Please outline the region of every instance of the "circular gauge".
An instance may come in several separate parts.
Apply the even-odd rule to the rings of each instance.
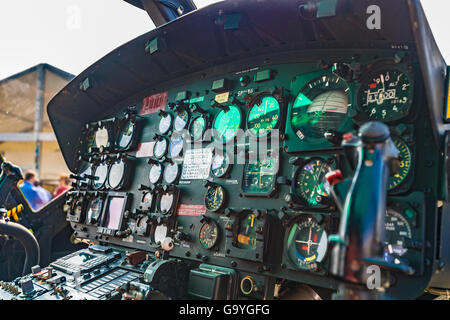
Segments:
[[[410,170],[412,162],[412,155],[410,150],[406,143],[401,139],[397,137],[393,137],[392,140],[394,144],[397,148],[399,152],[400,164],[399,170],[392,176],[389,177],[388,186],[388,190],[391,190],[397,187],[404,181],[408,174]]]
[[[92,166],[93,165],[89,164],[88,165],[82,172],[81,174],[80,172],[80,177],[82,177],[84,182],[85,181],[88,180],[89,183],[90,180],[85,176],[91,176],[92,174]]]
[[[82,213],[83,205],[83,199],[81,198],[75,203],[74,212],[76,215],[80,215]]]
[[[332,170],[331,166],[324,159],[316,158],[311,160],[299,170],[295,176],[295,194],[300,197],[311,207],[319,207],[324,206],[323,201],[324,199],[329,197],[331,188],[325,177],[328,172]]]
[[[94,141],[97,148],[106,147],[108,143],[109,139],[109,134],[107,128],[103,127],[100,127],[95,133]]]
[[[108,165],[105,163],[101,163],[95,168],[94,173],[95,179],[93,183],[93,187],[94,189],[98,189],[102,188],[105,184],[108,174]]]
[[[63,206],[63,210],[65,213],[69,213],[67,212],[71,211],[73,203],[71,202],[66,202]]]
[[[141,206],[146,206],[147,208],[151,208],[153,200],[153,193],[151,192],[147,192],[142,196]]]
[[[329,130],[339,131],[343,125],[347,116],[348,109],[351,105],[351,98],[350,89],[347,83],[341,78],[333,74],[331,75],[325,75],[314,80],[308,83],[297,96],[293,104],[291,116],[291,125],[298,138],[311,141],[324,139],[324,134]]]
[[[167,113],[161,117],[159,124],[159,132],[164,135],[168,133],[170,130],[172,126],[172,124],[173,118],[171,114]]]
[[[136,233],[141,236],[147,236],[149,231],[149,218],[146,216],[141,216],[137,219],[136,226]]]
[[[109,185],[111,189],[116,189],[120,188],[123,182],[124,178],[125,167],[126,165],[124,161],[120,160],[119,160],[112,165],[109,171],[108,182]]]
[[[392,68],[387,68],[371,72],[362,83],[359,96],[359,104],[361,108],[372,121],[394,121],[399,119],[405,117],[408,113],[413,101],[413,88],[412,81],[408,74],[398,69]]]
[[[247,122],[247,127],[249,131],[253,136],[257,137],[261,137],[266,136],[274,129],[276,129],[279,122],[280,114],[280,107],[279,103],[276,98],[272,96],[267,95],[262,97],[258,97],[256,102],[250,110],[248,115]]]
[[[167,184],[174,184],[178,177],[180,172],[178,164],[174,163],[170,163],[165,167],[163,177],[164,175],[164,180],[166,183]]]
[[[242,113],[238,106],[230,105],[227,110],[221,110],[216,116],[213,123],[213,127],[214,131],[215,139],[224,142],[222,143],[227,143],[237,135],[238,131],[241,127],[242,119]]]
[[[161,139],[157,140],[154,146],[153,150],[153,154],[155,158],[160,159],[166,155],[168,148],[168,142],[166,138],[162,137]]]
[[[175,118],[174,125],[174,129],[176,132],[180,132],[187,128],[187,124],[188,126],[190,116],[188,111],[184,109],[181,109],[176,112],[177,114]]]
[[[103,201],[101,198],[97,198],[90,201],[88,207],[86,218],[86,223],[93,224],[93,225],[98,223],[102,211]]]
[[[126,122],[126,123],[121,130],[119,136],[117,144],[119,149],[123,150],[128,148],[132,142],[135,131],[135,123],[130,120]]]
[[[298,268],[304,268],[312,263],[321,262],[324,258],[326,254],[328,245],[327,240],[327,234],[325,230],[312,219],[310,218],[305,221],[293,224],[289,232],[287,242],[287,254],[291,262]]]
[[[256,218],[254,214],[250,213],[243,217],[241,221],[240,220],[239,231],[237,237],[237,244],[239,248],[252,250],[256,248],[257,236],[256,232],[257,228]]]
[[[215,185],[208,187],[204,198],[204,202],[207,210],[210,211],[215,212],[221,209],[225,203],[225,191],[223,187],[218,185]]]
[[[211,172],[213,176],[217,178],[221,178],[225,176],[230,170],[231,169],[231,165],[229,157],[227,153],[222,154],[220,153],[216,153],[213,157],[211,167]]]
[[[150,183],[154,184],[154,185],[160,182],[162,175],[162,168],[161,164],[157,163],[159,164],[153,164],[150,169],[149,174],[149,179]]]
[[[177,158],[182,156],[184,147],[184,141],[183,136],[179,135],[174,135],[171,140],[169,146],[169,155],[171,159]]]
[[[383,255],[386,262],[398,264],[402,263],[402,257],[406,254],[408,250],[405,246],[405,239],[412,239],[412,233],[411,228],[408,222],[404,216],[398,212],[394,210],[388,208],[386,214],[385,223],[384,246],[384,253]]]
[[[200,115],[200,116],[195,117],[192,121],[189,128],[189,131],[191,138],[195,141],[203,140],[202,139],[207,127],[207,122],[204,116]]]
[[[278,158],[276,157],[267,156],[266,158],[259,160],[246,163],[244,169],[244,174],[242,182],[242,190],[244,194],[251,195],[265,195],[270,194],[274,190],[276,181],[276,177],[278,170]]]
[[[159,201],[159,211],[165,214],[170,212],[174,204],[174,195],[171,193],[163,193],[160,198]]]
[[[162,224],[161,224],[159,225],[158,225],[153,228],[152,237],[152,242],[155,244],[161,244],[167,236],[168,230],[167,226]]]
[[[218,240],[218,229],[219,231],[217,224],[213,221],[210,220],[202,225],[202,226],[199,233],[199,239],[200,243],[204,248],[209,249],[213,248],[216,244]]]

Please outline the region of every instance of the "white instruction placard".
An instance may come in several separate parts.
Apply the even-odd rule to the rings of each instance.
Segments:
[[[208,178],[212,161],[212,148],[206,148],[204,149],[190,149],[186,151],[184,159],[182,172],[181,176],[181,180],[203,180]]]

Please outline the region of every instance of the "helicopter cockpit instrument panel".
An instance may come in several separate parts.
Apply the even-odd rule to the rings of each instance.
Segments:
[[[431,279],[434,252],[430,247],[429,230],[434,229],[438,184],[438,149],[430,120],[422,67],[407,18],[399,30],[390,26],[392,11],[408,16],[408,2],[373,1],[382,6],[392,6],[399,10],[385,10],[389,37],[382,31],[356,30],[357,18],[367,16],[360,1],[349,1],[353,20],[335,17],[305,19],[298,9],[304,1],[226,1],[195,12],[138,38],[107,56],[97,65],[85,71],[49,104],[50,117],[67,162],[78,178],[78,188],[70,192],[66,205],[67,217],[79,238],[87,238],[98,244],[118,249],[144,251],[157,261],[176,261],[190,264],[189,296],[205,297],[196,281],[212,287],[222,285],[222,276],[227,275],[235,285],[233,297],[268,298],[284,280],[335,290],[338,282],[330,273],[331,247],[327,236],[337,233],[341,216],[332,187],[324,176],[338,169],[349,179],[355,170],[340,144],[351,134],[356,135],[360,126],[370,121],[385,122],[400,154],[400,168],[389,178],[383,255],[386,262],[408,266],[394,275],[396,285],[386,290],[390,295],[400,298],[419,296]],[[63,111],[78,122],[61,131]],[[57,109],[68,95],[77,97],[71,103],[73,110]],[[206,20],[212,23],[200,31],[194,21]],[[182,36],[181,25],[189,32],[199,31],[195,37]],[[268,19],[271,11],[277,14],[278,19]],[[366,36],[378,43],[368,46]]]

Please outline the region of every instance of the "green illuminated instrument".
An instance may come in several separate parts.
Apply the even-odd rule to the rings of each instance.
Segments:
[[[319,158],[315,158],[302,167],[297,173],[295,181],[295,193],[299,196],[311,207],[318,207],[323,206],[323,202],[324,198],[328,198],[330,193],[330,186],[324,177],[332,169],[328,162]]]
[[[228,142],[235,137],[238,131],[241,127],[242,119],[242,114],[241,110],[236,106],[232,105],[228,107],[228,111],[222,110],[218,113],[214,120],[213,125],[213,129],[215,129],[215,135],[216,139],[220,140],[224,143]]]
[[[278,158],[269,155],[264,158],[257,161],[251,161],[246,164],[244,170],[244,174],[242,182],[242,190],[244,194],[249,195],[270,195],[274,189],[276,181],[276,177],[278,170]]]
[[[350,89],[345,81],[334,74],[322,76],[308,83],[298,95],[294,102],[291,115],[291,124],[297,137],[303,140],[319,141],[324,138],[326,132],[331,130],[338,131],[346,118],[348,110],[351,105],[351,98]]]
[[[260,137],[267,136],[272,130],[276,128],[279,122],[280,114],[280,107],[279,103],[275,97],[271,96],[264,96],[263,98],[259,97],[258,100],[249,111],[247,122],[247,127],[249,131],[253,136]]]
[[[239,228],[239,232],[237,238],[238,247],[245,249],[249,249],[252,250],[256,248],[256,239],[257,235],[256,230],[257,229],[256,222],[256,216],[252,213],[246,215],[241,221]]]
[[[412,155],[410,150],[406,143],[401,139],[397,137],[392,137],[392,140],[399,152],[400,164],[399,170],[392,176],[389,177],[388,190],[391,190],[397,187],[404,181],[408,174],[411,168],[412,162]]]

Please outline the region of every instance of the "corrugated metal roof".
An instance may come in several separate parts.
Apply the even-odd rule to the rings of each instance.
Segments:
[[[34,126],[37,71],[39,65],[30,68],[6,78],[0,81],[0,132],[9,132],[13,133],[22,132],[32,132]],[[56,93],[67,84],[67,82],[74,78],[73,75],[48,64],[42,64],[45,74],[44,101],[43,124],[43,132],[52,132],[47,113],[47,104]]]

